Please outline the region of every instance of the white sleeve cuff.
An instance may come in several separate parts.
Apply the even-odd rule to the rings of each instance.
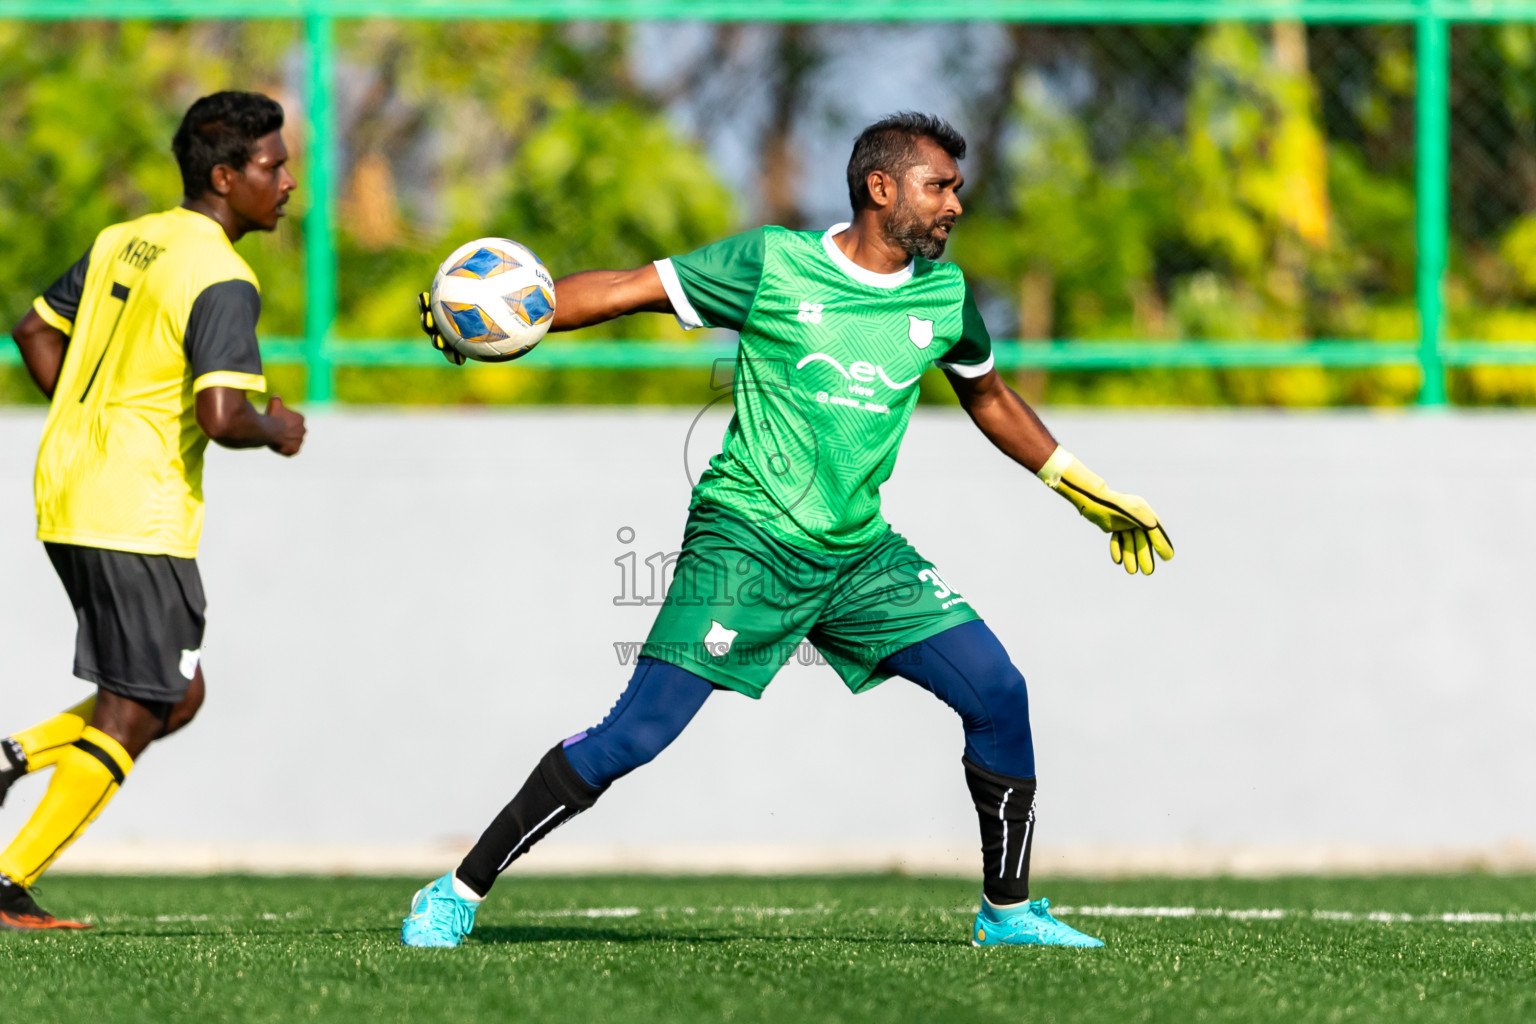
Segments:
[[[687,330],[707,326],[690,303],[670,259],[663,259],[654,262],[668,297],[673,307],[675,317],[680,326]]]
[[[995,361],[993,356],[990,352],[984,362],[975,365],[938,361],[937,364],[940,368],[964,378],[978,378],[984,376],[993,369]]]

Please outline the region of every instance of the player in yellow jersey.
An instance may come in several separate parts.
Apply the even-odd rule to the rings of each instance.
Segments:
[[[263,415],[246,397],[266,390],[255,330],[261,304],[255,275],[232,247],[246,232],[274,230],[296,183],[286,164],[282,107],[259,93],[223,92],[197,100],[186,113],[172,144],[183,177],[185,200],[176,208],[105,228],[79,260],[45,291],[11,332],[34,382],[51,400],[34,479],[39,535],[75,609],[78,624],[74,674],[98,687],[95,695],[49,720],[0,740],[0,802],[15,779],[46,766],[54,769],[47,791],[19,835],[0,855],[0,929],[29,930],[89,927],[42,911],[27,890],[104,808],[147,745],[189,723],[204,700],[205,682],[200,665],[205,603],[195,558],[203,521],[202,460],[209,439],[229,448],[267,447],[287,457],[299,452],[305,433],[303,417],[272,396]]]

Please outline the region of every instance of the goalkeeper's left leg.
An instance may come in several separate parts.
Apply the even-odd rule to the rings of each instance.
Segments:
[[[1034,836],[1035,763],[1026,683],[995,635],[984,622],[977,620],[957,625],[889,657],[880,667],[927,688],[959,714],[965,729],[964,769],[980,822],[984,873],[984,896],[995,905],[1017,904],[1028,899],[1029,860]]]
[[[892,655],[880,668],[913,681],[934,693],[960,714],[965,730],[965,753],[962,761],[980,826],[983,867],[983,905],[972,940],[976,945],[1023,944],[1090,946],[1103,944],[1054,919],[1048,912],[1049,900],[1029,901],[1029,867],[1035,831],[1035,763],[1025,681],[992,631],[980,620],[960,624]]]

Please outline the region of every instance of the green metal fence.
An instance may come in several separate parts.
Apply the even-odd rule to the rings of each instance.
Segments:
[[[332,401],[337,367],[443,365],[439,357],[414,339],[336,339],[337,261],[333,213],[336,193],[334,24],[337,19],[374,18],[409,19],[815,21],[988,21],[1051,24],[1154,24],[1285,20],[1321,24],[1411,24],[1416,75],[1415,204],[1417,337],[1393,342],[1329,341],[1105,342],[998,343],[998,364],[1005,369],[1069,369],[1418,366],[1422,374],[1419,403],[1431,407],[1446,403],[1446,368],[1491,365],[1536,365],[1536,341],[1447,341],[1443,290],[1447,271],[1450,156],[1450,27],[1461,22],[1536,22],[1536,0],[223,0],[0,0],[0,19],[299,19],[306,25],[309,138],[312,142],[306,185],[315,197],[306,224],[306,305],[303,337],[264,339],[268,362],[306,366],[310,402]],[[732,351],[728,344],[588,342],[540,349],[539,365],[552,368],[671,368],[701,366]]]

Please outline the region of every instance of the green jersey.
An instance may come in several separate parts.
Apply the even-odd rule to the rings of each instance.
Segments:
[[[849,225],[839,224],[823,232],[797,232],[770,225],[656,264],[679,322],[686,327],[721,327],[740,332],[734,384],[735,414],[727,429],[723,447],[695,487],[691,508],[710,503],[728,510],[793,545],[829,553],[863,547],[889,529],[880,513],[879,487],[888,479],[918,396],[920,377],[932,362],[964,377],[984,376],[993,366],[991,341],[959,267],[918,258],[897,273],[878,274],[855,265],[832,240]]]

